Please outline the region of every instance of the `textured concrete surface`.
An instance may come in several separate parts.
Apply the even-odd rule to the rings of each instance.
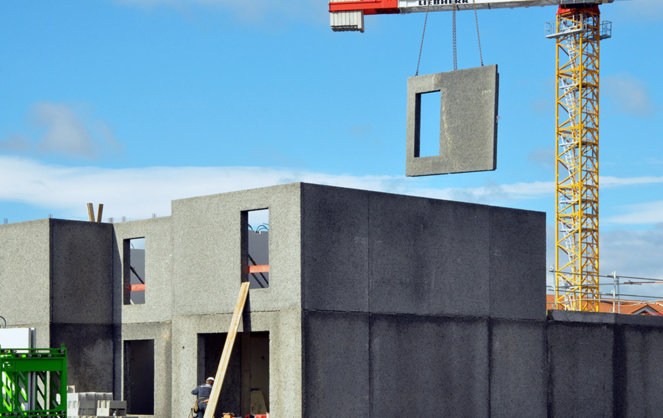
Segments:
[[[300,310],[270,312],[252,312],[241,321],[239,332],[254,332],[269,331],[270,412],[275,416],[289,416],[302,417],[303,399],[302,368],[303,360],[302,339],[302,314]],[[201,316],[197,315],[177,316],[173,318],[172,385],[173,390],[172,405],[173,416],[185,416],[190,408],[192,397],[189,392],[199,384],[198,361],[198,334],[227,333],[233,314],[212,314]],[[253,298],[251,292],[248,298]]]
[[[112,324],[112,255],[112,225],[103,223],[82,222],[51,219],[51,297],[58,302],[51,306],[52,323],[70,324],[75,323],[100,324]]]
[[[171,320],[173,294],[172,284],[174,257],[172,241],[172,221],[170,217],[160,218],[114,224],[113,256],[113,310],[115,323],[136,323],[166,321]],[[124,240],[145,237],[145,277],[146,282],[145,299],[146,303],[133,305],[124,304],[124,277],[126,273],[124,263]]]
[[[493,65],[408,78],[406,176],[417,176],[495,170],[496,164],[498,90],[498,80],[497,65]],[[440,117],[439,155],[435,156],[419,157],[419,126],[421,110],[420,94],[440,91],[441,100]]]
[[[256,289],[251,292],[252,311],[263,311],[301,308],[300,195],[300,183],[288,185],[179,200],[173,201],[172,219],[173,225],[173,250],[175,254],[173,292],[179,296],[173,300],[173,313],[177,315],[198,314],[225,312],[232,313],[242,278],[242,251],[241,238],[242,212],[268,208],[270,216],[270,255],[270,287],[266,289]],[[190,300],[198,300],[193,305]]]
[[[75,385],[77,392],[111,392],[113,388],[113,359],[114,339],[113,326],[108,324],[90,324],[77,323],[73,324],[51,324],[51,340],[49,346],[55,348],[64,345],[67,349],[67,361],[68,385]]]
[[[619,350],[620,358],[623,362],[623,367],[615,371],[618,387],[617,393],[620,399],[616,406],[616,416],[633,417],[651,417],[659,415],[663,409],[663,381],[660,368],[663,363],[663,328],[627,327],[622,332],[620,344],[615,348]]]
[[[423,315],[464,315],[487,316],[490,308],[489,302],[490,282],[489,271],[490,255],[488,250],[490,229],[488,207],[452,202],[373,193],[369,201],[370,223],[370,245],[369,254],[370,276],[370,310],[377,313],[407,313]]]
[[[304,384],[305,392],[303,417],[329,416],[330,411],[334,411],[334,416],[350,416],[369,417],[369,315],[365,313],[307,312],[304,316],[303,330],[304,370]]]
[[[367,312],[369,308],[369,202],[369,193],[357,190],[323,187],[302,183],[302,272],[303,300],[304,309]]]
[[[30,327],[47,326],[50,322],[50,236],[49,219],[12,224],[0,225],[0,313],[7,321],[7,325],[11,327]],[[42,337],[43,333],[39,331],[37,338],[43,343]],[[43,344],[37,347],[45,347]]]
[[[548,324],[547,335],[550,366],[549,389],[550,396],[549,415],[553,417],[584,416],[613,416],[614,409],[613,386],[613,359],[614,335],[612,326],[591,324],[552,322]]]
[[[490,407],[491,417],[545,417],[547,413],[547,390],[548,378],[545,321],[538,321],[491,320]]]
[[[116,333],[116,348],[114,369],[116,377],[114,388],[115,398],[119,399],[120,395],[124,400],[124,365],[123,358],[124,342],[136,340],[154,340],[154,383],[155,387],[154,412],[154,417],[161,417],[176,416],[171,413],[171,404],[173,400],[172,383],[172,354],[175,350],[173,346],[173,330],[170,322],[156,323],[130,324],[124,324]]]
[[[400,315],[371,315],[370,359],[371,417],[416,416],[489,417],[489,367],[488,350],[489,336],[487,319],[424,317]]]
[[[546,316],[546,291],[545,287],[546,277],[546,236],[545,213],[492,207],[490,211],[490,240],[489,244],[490,262],[489,272],[490,282],[490,317],[495,318],[532,319],[543,320]]]

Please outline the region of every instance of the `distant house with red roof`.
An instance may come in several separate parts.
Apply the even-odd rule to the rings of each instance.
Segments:
[[[599,312],[614,313],[641,315],[659,315],[663,316],[663,301],[649,301],[622,299],[617,300],[613,299],[602,299],[599,303]],[[548,310],[555,309],[555,297],[552,293],[546,295],[547,308]]]

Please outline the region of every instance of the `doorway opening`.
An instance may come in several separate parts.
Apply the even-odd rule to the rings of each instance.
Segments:
[[[232,412],[239,416],[265,413],[269,411],[270,394],[269,389],[269,332],[242,332],[237,335],[236,342],[232,352],[216,411],[215,417],[221,417],[223,412]],[[216,375],[227,333],[198,334],[198,382],[202,383],[207,377]]]

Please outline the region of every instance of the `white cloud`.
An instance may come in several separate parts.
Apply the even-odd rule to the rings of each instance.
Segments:
[[[663,201],[657,201],[651,202],[631,205],[627,205],[623,207],[628,213],[610,217],[602,221],[602,223],[609,224],[635,225],[659,223],[663,223]]]
[[[67,167],[47,164],[24,158],[0,156],[0,178],[12,180],[0,184],[0,200],[19,202],[66,213],[73,218],[85,218],[85,202],[105,203],[105,217],[126,217],[132,219],[147,218],[153,213],[167,216],[170,212],[170,201],[176,199],[300,181],[346,187],[489,204],[510,200],[533,199],[552,192],[552,184],[544,182],[522,183],[507,185],[490,184],[482,187],[437,189],[418,186],[404,177],[334,175],[296,170],[253,167],[154,167],[123,169],[115,169],[92,167]]]
[[[611,102],[614,109],[618,112],[622,112],[630,115],[644,117],[653,115],[658,109],[651,96],[649,87],[641,80],[627,73],[608,76],[602,79],[602,92]]]
[[[117,151],[121,149],[119,142],[115,139],[111,129],[102,121],[89,118],[89,106],[82,105],[75,107],[60,103],[46,102],[40,102],[33,105],[28,118],[31,122],[31,126],[25,128],[31,131],[36,130],[42,133],[36,138],[32,138],[26,134],[16,134],[10,135],[5,139],[0,139],[0,151],[24,154],[38,153],[56,154],[89,159],[95,159],[99,157],[102,151]]]

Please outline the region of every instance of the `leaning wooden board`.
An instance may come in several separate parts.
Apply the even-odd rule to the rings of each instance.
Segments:
[[[239,325],[249,291],[250,282],[246,281],[241,284],[239,296],[235,308],[229,331],[226,340],[215,378],[215,382],[213,386],[205,413],[204,418],[213,418],[216,408],[232,351],[236,337]]]

